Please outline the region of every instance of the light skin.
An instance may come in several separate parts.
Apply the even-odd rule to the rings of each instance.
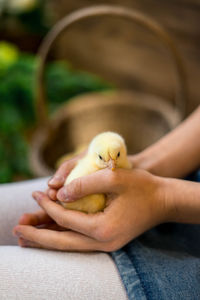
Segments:
[[[67,176],[76,163],[76,158],[64,163],[49,182],[49,187],[46,193],[34,192],[33,196],[41,208],[38,212],[24,215],[20,218],[19,223],[12,231],[19,237],[19,245],[26,247],[34,247],[67,251],[102,251],[109,252],[120,248],[147,230],[159,224],[166,222],[178,222],[200,224],[200,184],[175,178],[182,178],[200,166],[200,106],[191,116],[173,131],[156,143],[139,154],[129,157],[134,169],[128,170],[118,169],[114,171],[107,169],[101,170],[93,174],[76,179],[63,188],[63,184]],[[86,195],[96,193],[105,193],[107,197],[107,206],[104,211],[94,214],[87,214],[63,208],[56,200],[71,202]]]

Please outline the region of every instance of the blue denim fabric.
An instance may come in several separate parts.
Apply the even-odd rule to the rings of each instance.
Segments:
[[[138,238],[132,241],[120,250],[116,251],[111,254],[116,264],[127,293],[129,300],[200,300],[200,225],[176,224],[164,224],[153,229],[147,232]],[[186,178],[189,180],[200,182],[200,171]]]

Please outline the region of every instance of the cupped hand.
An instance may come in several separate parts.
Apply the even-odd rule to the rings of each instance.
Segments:
[[[34,192],[33,196],[45,213],[52,220],[62,228],[66,228],[66,231],[58,231],[47,228],[38,228],[31,225],[19,225],[14,228],[14,232],[20,239],[22,246],[62,250],[65,251],[103,251],[108,252],[116,250],[120,248],[147,230],[159,224],[168,220],[169,209],[165,192],[165,179],[152,175],[145,171],[137,169],[131,170],[118,169],[114,172],[107,169],[96,172],[90,175],[75,179],[69,184],[60,189],[57,195],[60,201],[71,202],[84,196],[96,193],[104,193],[107,197],[107,206],[104,211],[94,214],[86,214],[78,211],[74,211],[66,209],[59,204],[52,200],[45,194],[41,192]]]
[[[76,164],[78,160],[82,158],[86,153],[86,151],[85,151],[71,159],[66,161],[63,163],[61,165],[53,176],[48,182],[48,188],[46,192],[51,199],[55,201],[58,200],[57,197],[57,193],[60,188],[64,185],[64,181],[65,182],[67,177]],[[137,160],[133,158],[136,156],[132,155],[130,157],[129,155],[129,160],[132,165],[137,167],[138,169]]]

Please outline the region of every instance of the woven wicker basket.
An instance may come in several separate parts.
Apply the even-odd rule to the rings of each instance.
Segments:
[[[117,6],[108,6],[104,5],[92,7],[82,9],[68,15],[56,24],[46,37],[43,42],[39,50],[40,63],[38,71],[36,107],[38,116],[38,129],[34,135],[33,142],[30,154],[30,161],[32,170],[36,176],[47,176],[54,172],[56,162],[60,156],[72,151],[82,144],[87,144],[97,133],[108,130],[115,131],[121,134],[125,138],[128,148],[128,153],[137,153],[157,140],[177,125],[184,117],[186,99],[187,97],[185,75],[181,59],[172,40],[164,29],[156,22],[147,16],[137,11]],[[59,34],[76,22],[83,19],[101,15],[112,15],[129,19],[141,25],[146,27],[154,33],[167,48],[176,72],[176,91],[174,99],[174,106],[170,105],[168,101],[157,96],[145,93],[121,90],[114,92],[95,93],[85,94],[73,99],[58,110],[50,120],[47,113],[47,105],[44,81],[44,69],[47,56],[52,44]]]

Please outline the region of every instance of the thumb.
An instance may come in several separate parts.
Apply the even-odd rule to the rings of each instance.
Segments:
[[[118,176],[120,172],[117,170],[113,171],[106,169],[102,170],[100,170],[94,173],[75,179],[70,183],[62,188],[58,191],[57,196],[58,200],[65,202],[72,202],[85,196],[93,194],[106,193],[111,193],[115,192],[116,193],[120,191],[121,185],[119,182],[119,178],[122,176]]]
[[[64,183],[67,177],[76,164],[78,160],[84,156],[86,152],[87,151],[85,151],[71,159],[66,161],[63,163],[62,164],[56,172],[53,177],[49,179],[48,185],[50,188],[57,189],[61,187]]]

